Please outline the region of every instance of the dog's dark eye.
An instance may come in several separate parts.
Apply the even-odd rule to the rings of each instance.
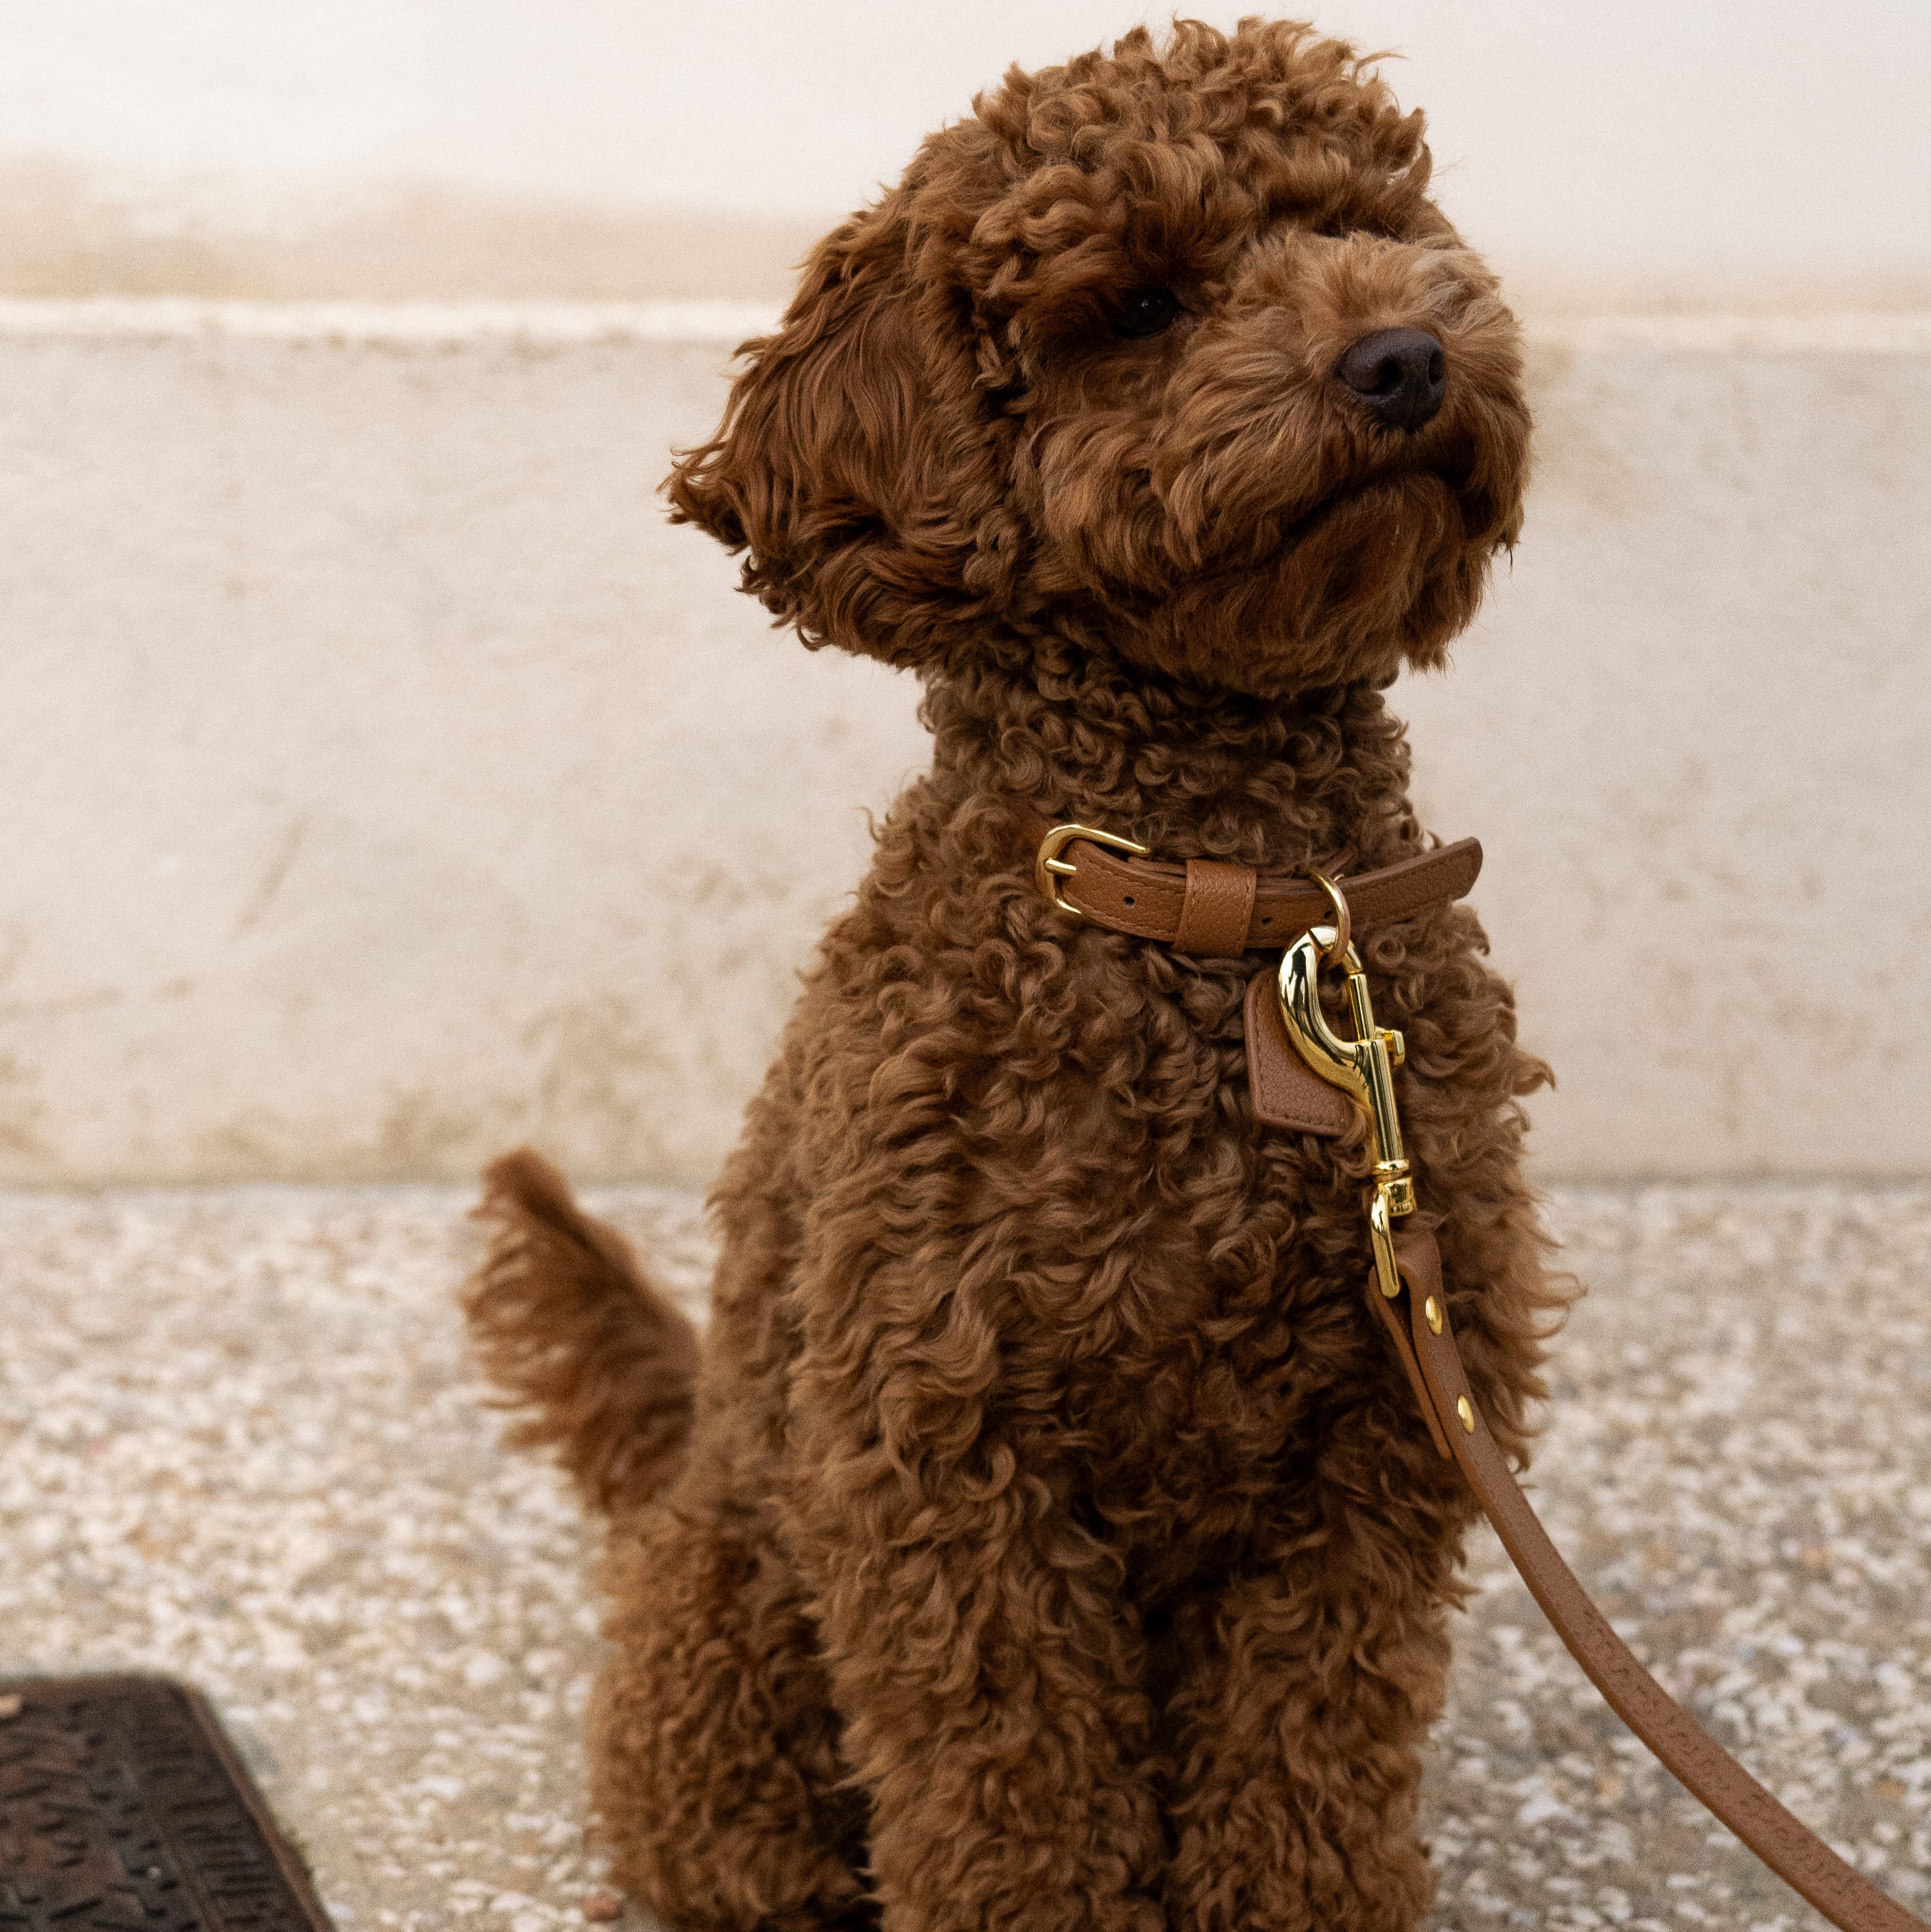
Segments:
[[[1138,290],[1126,297],[1115,311],[1111,324],[1116,337],[1138,340],[1159,334],[1172,325],[1181,312],[1180,302],[1170,290],[1158,288]]]

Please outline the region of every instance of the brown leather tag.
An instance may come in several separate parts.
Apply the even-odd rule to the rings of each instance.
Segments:
[[[1288,1034],[1277,990],[1278,968],[1272,965],[1252,979],[1245,999],[1245,1032],[1250,1091],[1255,1120],[1265,1126],[1336,1138],[1345,1132],[1356,1110],[1343,1092],[1320,1078],[1300,1056]]]

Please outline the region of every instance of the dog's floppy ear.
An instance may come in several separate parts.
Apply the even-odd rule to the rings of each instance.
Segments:
[[[778,332],[748,344],[717,435],[704,446],[681,453],[666,487],[675,520],[696,524],[733,550],[746,550],[742,584],[814,648],[828,642],[910,668],[934,662],[1000,604],[1016,566],[1018,526],[1006,508],[1001,484],[1003,425],[976,380],[969,303],[938,268],[943,247],[931,236],[916,262],[899,193],[854,218],[816,247]]]

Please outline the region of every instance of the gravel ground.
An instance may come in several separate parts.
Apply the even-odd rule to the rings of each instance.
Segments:
[[[179,1673],[209,1691],[313,1864],[343,1928],[575,1925],[598,1875],[583,1855],[577,1720],[597,1647],[575,1513],[546,1470],[496,1452],[448,1299],[475,1240],[449,1191],[250,1190],[193,1195],[0,1196],[0,1674],[136,1667]],[[1931,1900],[1931,1191],[1807,1187],[1561,1190],[1550,1215],[1593,1292],[1562,1341],[1538,1499],[1558,1540],[1630,1641],[1783,1798],[1921,1911]],[[1426,1825],[1444,1878],[1435,1927],[1813,1928],[1823,1923],[1753,1864],[1634,1745],[1567,1660],[1486,1532],[1471,1562],[1478,1585],[1432,1769]],[[706,1250],[689,1196],[632,1189],[598,1198],[694,1308],[700,1306]]]

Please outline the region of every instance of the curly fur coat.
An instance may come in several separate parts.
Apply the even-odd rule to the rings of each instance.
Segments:
[[[723,1246],[703,1346],[533,1155],[491,1171],[494,1245],[468,1300],[484,1360],[609,1523],[610,1654],[590,1719],[595,1796],[619,1880],[673,1928],[1052,1932],[1395,1932],[1419,1924],[1431,1883],[1414,1823],[1421,1744],[1441,1702],[1468,1494],[1436,1454],[1364,1296],[1366,1144],[1257,1131],[1243,1079],[1241,996],[1252,964],[1200,958],[1068,922],[1032,884],[1029,815],[1124,832],[1161,854],[1359,872],[1420,849],[1402,733],[1380,694],[1402,666],[1436,664],[1517,529],[1528,440],[1515,326],[1489,274],[1430,201],[1422,127],[1348,49],[1298,26],[1247,22],[1230,36],[1189,22],[1006,83],[924,146],[900,184],[820,244],[778,333],[751,345],[715,440],[682,457],[669,488],[676,514],[746,554],[744,584],[802,634],[911,668],[925,682],[934,765],[896,802],[855,905],[832,925],[713,1204]],[[1482,1409],[1519,1456],[1551,1288],[1519,1164],[1521,1096],[1540,1082],[1472,914],[1447,908],[1377,932],[1364,947],[1380,1016],[1406,1033],[1403,1124]],[[1396,423],[1339,370],[1351,345],[1391,328],[1432,336],[1446,383],[1427,422]]]

